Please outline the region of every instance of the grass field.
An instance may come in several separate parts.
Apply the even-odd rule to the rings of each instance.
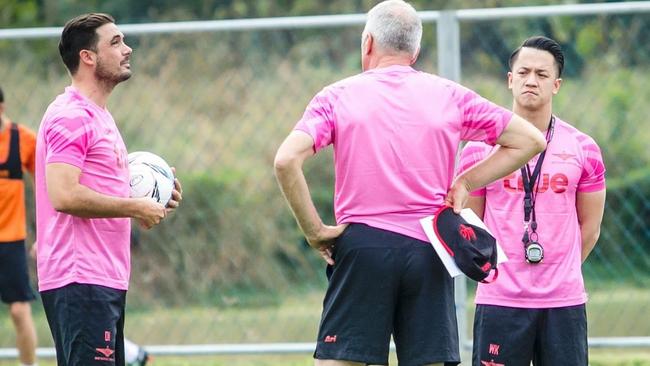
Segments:
[[[154,366],[313,366],[313,358],[309,355],[273,355],[243,356],[238,356],[182,357],[155,357],[150,365]],[[650,366],[650,350],[633,350],[627,351],[607,350],[599,349],[590,352],[590,366]],[[40,360],[39,366],[54,366],[57,364],[52,360]],[[15,366],[17,361],[1,360],[0,366]],[[391,365],[397,365],[394,355],[391,359]],[[466,366],[470,364],[465,362],[460,366]]]
[[[313,291],[289,296],[272,306],[209,308],[205,307],[170,309],[163,308],[144,311],[132,311],[128,313],[126,335],[132,339],[143,344],[200,344],[225,343],[313,342],[319,321],[322,292]],[[588,306],[590,337],[633,336],[650,336],[650,325],[647,314],[650,309],[650,291],[641,289],[615,287],[591,292]],[[249,365],[272,366],[301,366],[314,364],[309,354],[290,355],[222,356],[186,357],[157,356],[152,366],[215,366],[219,365],[238,366]],[[612,366],[650,366],[650,349],[592,349],[590,353],[591,365]],[[0,348],[12,346],[13,340],[11,325],[5,308],[0,308]],[[44,316],[37,302],[34,315],[38,330],[40,347],[52,346]],[[16,365],[16,361],[2,360],[0,366]],[[40,366],[53,366],[53,360],[41,360]],[[468,309],[471,323],[472,309]]]

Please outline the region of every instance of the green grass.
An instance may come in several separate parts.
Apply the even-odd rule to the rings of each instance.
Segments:
[[[307,355],[262,355],[258,356],[233,356],[211,357],[155,357],[151,363],[152,366],[309,366],[313,365],[313,359]],[[39,366],[56,366],[56,363],[52,360],[39,360]],[[0,366],[17,366],[16,361],[6,361],[0,361]]]
[[[143,344],[207,344],[216,343],[313,342],[319,321],[323,291],[311,291],[282,297],[273,305],[242,306],[237,304],[224,307],[204,307],[166,308],[132,311],[128,312],[126,335],[132,339]],[[631,336],[650,336],[650,327],[645,319],[650,308],[650,290],[621,287],[591,291],[588,305],[590,337]],[[184,357],[156,357],[153,366],[208,366],[226,365],[295,366],[312,365],[313,361],[310,354],[286,355],[247,355]],[[650,349],[592,349],[590,353],[591,365],[636,366],[650,366]],[[13,333],[6,309],[2,307],[0,311],[0,347],[13,347]],[[51,346],[50,336],[40,304],[36,303],[34,313],[41,348]],[[15,365],[15,361],[2,360],[0,366]],[[41,360],[40,366],[55,365],[51,360]],[[468,310],[470,325],[473,307]]]
[[[309,355],[258,355],[254,356],[242,355],[236,356],[211,356],[189,357],[164,357],[160,356],[153,359],[152,366],[313,366],[313,358]],[[616,350],[601,349],[590,351],[590,366],[650,366],[650,350]],[[55,366],[56,363],[52,360],[40,360],[39,366]],[[4,360],[0,362],[0,366],[15,366],[16,362],[12,360]],[[397,365],[394,355],[391,358],[391,365]],[[470,365],[467,361],[461,365]]]

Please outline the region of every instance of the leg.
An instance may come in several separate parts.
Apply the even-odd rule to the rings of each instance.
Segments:
[[[585,304],[582,305],[558,308],[546,309],[541,325],[538,332],[538,339],[535,350],[535,356],[533,362],[534,366],[545,366],[567,364],[578,366],[588,366],[587,328],[586,309]]]
[[[30,365],[36,362],[35,352],[36,344],[36,335],[31,313],[31,306],[29,302],[34,300],[35,296],[30,284],[27,262],[26,252],[24,241],[19,241],[0,244],[0,297],[2,301],[8,304],[13,324],[16,331],[16,345],[19,352],[19,359],[24,364]]]
[[[403,270],[400,283],[394,323],[394,336],[397,352],[397,356],[400,366],[416,366],[436,364],[446,362],[453,364],[460,362],[459,342],[454,300],[454,284],[431,245],[414,239],[405,238],[399,259]]]
[[[101,286],[73,283],[60,288],[42,292],[43,303],[56,346],[58,366],[104,366],[108,364],[119,366],[124,366],[123,344],[120,339],[126,291],[113,289]]]
[[[121,315],[117,321],[116,325],[115,346],[115,366],[126,366],[125,355],[125,343],[124,334],[125,312],[125,296],[121,302],[117,303],[112,307]]]
[[[54,343],[56,356],[57,366],[68,366],[65,356],[65,350],[63,346],[63,342],[64,336],[63,332],[64,328],[61,323],[63,321],[61,318],[61,307],[60,303],[63,296],[61,292],[65,290],[65,287],[60,289],[49,290],[41,292],[41,297],[43,306]]]
[[[337,240],[334,251],[335,265],[332,269],[328,288],[323,305],[323,310],[314,357],[317,365],[363,365],[370,364],[387,365],[394,310],[395,279],[399,277],[394,268],[394,255],[389,232],[358,224],[351,224]]]
[[[10,304],[10,312],[13,323],[16,330],[16,343],[19,354],[19,359],[21,363],[28,365],[34,364],[36,361],[35,351],[36,345],[36,334],[31,313],[31,307],[29,302],[15,302]]]
[[[474,325],[473,366],[496,365],[503,364],[509,366],[529,366],[533,356],[537,324],[542,310],[517,308],[488,305],[477,305],[475,315]]]

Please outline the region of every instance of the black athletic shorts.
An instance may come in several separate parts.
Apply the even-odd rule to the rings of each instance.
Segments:
[[[73,283],[60,288],[40,292],[42,301],[55,345],[58,366],[73,366],[108,365],[125,366],[123,333],[125,308],[126,291],[95,285]]]
[[[534,366],[588,366],[587,328],[586,307],[582,305],[556,308],[538,309],[515,308],[489,305],[477,305],[475,314],[474,327],[473,360],[473,366],[495,365],[520,366],[529,366],[532,360]]]
[[[5,303],[23,302],[32,301],[36,298],[30,283],[28,271],[26,250],[24,240],[12,242],[0,242],[0,300]]]
[[[425,364],[446,362],[451,366],[460,362],[457,324],[454,303],[454,283],[430,244],[410,237],[360,224],[351,224],[336,241],[333,251],[335,266],[328,267],[329,285],[324,301],[316,349],[314,357],[318,359],[344,360],[370,364],[387,365],[391,334],[395,342],[400,366],[420,366]]]

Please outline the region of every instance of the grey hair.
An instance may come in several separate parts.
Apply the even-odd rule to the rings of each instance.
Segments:
[[[422,24],[421,20],[413,6],[402,0],[387,0],[378,4],[368,12],[364,33],[370,33],[373,37],[374,41],[382,48],[388,51],[395,51],[401,53],[407,53],[413,57],[419,49],[422,35]]]

